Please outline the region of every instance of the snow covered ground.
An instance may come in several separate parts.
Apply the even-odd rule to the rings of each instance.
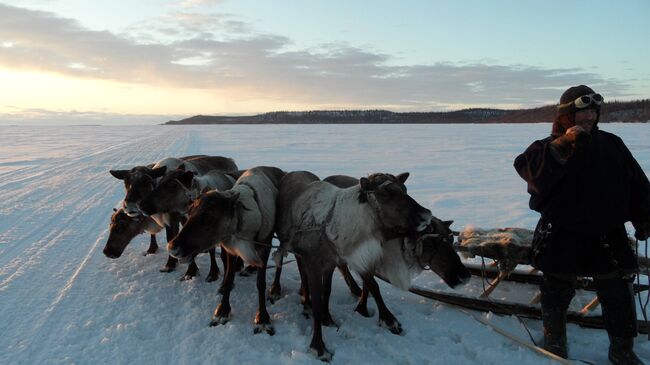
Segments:
[[[538,215],[528,210],[525,186],[512,167],[513,158],[533,140],[547,135],[551,125],[469,125],[151,126],[0,127],[0,364],[318,364],[308,349],[312,322],[302,317],[298,294],[299,282],[295,264],[288,264],[283,273],[283,299],[268,307],[277,335],[253,335],[252,321],[257,307],[254,277],[237,277],[232,297],[233,317],[225,326],[208,327],[211,314],[216,305],[219,282],[206,283],[207,257],[197,257],[202,276],[186,283],[178,280],[185,267],[168,275],[159,272],[167,253],[141,256],[149,243],[145,234],[136,238],[118,260],[107,259],[102,253],[111,212],[123,196],[123,184],[108,174],[109,168],[128,168],[170,156],[209,154],[233,157],[240,167],[271,165],[287,170],[309,170],[322,177],[337,173],[361,177],[372,172],[410,172],[409,192],[439,218],[456,220],[452,228],[459,230],[468,224],[484,227],[534,227]],[[325,343],[334,353],[333,364],[536,364],[552,362],[508,340],[456,308],[422,298],[381,283],[387,304],[401,322],[406,334],[399,337],[378,326],[374,301],[369,301],[375,317],[368,319],[354,313],[355,300],[349,293],[339,274],[335,274],[331,308],[339,328],[324,328]],[[607,333],[569,325],[570,357],[606,364]],[[647,124],[606,124],[602,128],[621,135],[646,172],[650,175],[650,147]],[[533,286],[505,283],[492,297],[526,301],[536,292]],[[516,318],[477,314],[524,339],[529,338]],[[446,287],[436,275],[428,271],[413,280],[417,286],[441,289]],[[637,353],[650,364],[650,343],[642,337],[637,338]],[[472,295],[480,293],[481,281],[473,278],[471,283],[456,291]],[[525,321],[536,339],[541,336],[541,323],[533,320]],[[582,292],[573,303],[574,310],[592,298]],[[159,243],[164,244],[164,234],[158,234]]]

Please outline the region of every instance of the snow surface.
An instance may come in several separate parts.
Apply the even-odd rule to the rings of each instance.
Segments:
[[[218,282],[205,283],[208,263],[206,254],[196,258],[203,276],[187,282],[178,281],[185,266],[168,275],[158,271],[166,259],[165,249],[155,255],[141,256],[148,245],[147,235],[137,236],[120,259],[111,260],[102,255],[112,208],[123,198],[123,184],[109,175],[107,170],[146,164],[168,156],[209,154],[233,157],[240,167],[271,165],[287,170],[309,170],[322,177],[338,173],[360,177],[378,171],[397,173],[409,170],[408,191],[440,219],[453,219],[456,231],[471,223],[479,227],[534,227],[538,215],[528,209],[526,188],[512,167],[512,161],[529,143],[548,134],[551,125],[400,125],[148,126],[0,127],[0,364],[319,364],[308,350],[313,323],[301,316],[296,265],[288,263],[282,275],[283,298],[268,307],[277,335],[254,335],[252,325],[257,299],[254,277],[237,277],[232,297],[233,317],[225,326],[208,327],[211,315],[218,301]],[[384,300],[403,325],[405,335],[397,336],[378,326],[374,301],[369,300],[373,318],[364,318],[354,312],[355,302],[339,274],[335,274],[331,311],[340,328],[324,328],[324,341],[334,353],[333,364],[536,364],[552,362],[508,340],[455,307],[422,298],[381,283]],[[607,333],[569,325],[570,357],[606,364]],[[650,174],[650,150],[647,124],[606,124],[602,128],[621,135],[646,172]],[[528,301],[536,291],[532,285],[505,283],[493,293],[493,299]],[[478,313],[492,323],[526,340],[528,336],[516,318]],[[447,288],[435,274],[426,271],[413,281],[417,286],[440,289]],[[637,338],[637,353],[650,364],[650,345],[643,336]],[[474,278],[470,284],[455,291],[469,295],[479,295],[482,281]],[[524,320],[536,339],[541,338],[541,322]],[[590,294],[580,293],[571,306],[575,310],[591,299]],[[159,244],[164,248],[164,234],[158,234]],[[268,270],[269,286],[273,272]]]

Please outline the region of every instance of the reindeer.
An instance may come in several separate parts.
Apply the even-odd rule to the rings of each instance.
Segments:
[[[190,207],[187,221],[180,233],[168,243],[169,253],[183,262],[191,259],[199,253],[219,245],[229,254],[224,278],[221,287],[222,299],[214,313],[210,325],[215,326],[226,323],[229,319],[231,310],[229,299],[233,286],[235,270],[235,260],[238,256],[247,264],[257,267],[258,310],[256,315],[254,334],[265,332],[272,336],[275,332],[265,305],[266,269],[275,224],[276,204],[279,183],[285,173],[280,169],[273,167],[255,167],[244,172],[235,183],[232,189],[224,191],[211,190],[200,195]]]
[[[132,217],[142,214],[139,203],[150,194],[167,171],[177,170],[182,164],[185,170],[194,172],[199,175],[204,174],[211,170],[216,170],[224,172],[236,172],[238,168],[234,161],[229,158],[218,156],[194,155],[179,158],[169,157],[161,160],[153,165],[137,166],[129,170],[110,170],[109,172],[116,178],[124,181],[126,191],[126,195],[123,201],[123,208],[126,214]],[[161,226],[165,226],[167,243],[178,233],[180,222],[184,219],[181,214],[175,213],[152,214],[152,218]],[[175,270],[178,261],[169,255],[167,262],[159,271],[164,272],[171,272]],[[188,273],[182,277],[192,277],[192,271],[198,270],[194,264],[188,267]],[[154,250],[149,249],[148,253],[154,253],[157,249],[157,245]]]
[[[155,188],[139,204],[140,209],[145,216],[181,216],[181,223],[186,222],[188,208],[201,192],[213,189],[224,191],[232,188],[236,178],[228,174],[215,170],[210,171],[202,175],[198,175],[191,171],[186,171],[183,163],[178,169],[167,172],[161,179]],[[215,258],[215,247],[208,250],[210,257],[210,271],[206,279],[209,282],[217,280],[219,275],[219,270]],[[192,259],[186,273],[180,280],[187,280],[196,276],[198,271],[196,263]],[[225,267],[227,260],[223,250],[221,259]],[[233,173],[237,177],[237,172]]]
[[[471,273],[462,263],[453,246],[454,237],[450,227],[453,221],[443,221],[433,216],[427,228],[416,237],[395,238],[383,243],[384,254],[375,268],[375,273],[395,286],[405,290],[409,289],[411,278],[423,270],[430,269],[440,276],[447,285],[453,288],[460,284],[466,283],[471,278]],[[355,311],[365,317],[370,317],[367,307],[368,293],[371,292],[378,308],[379,325],[388,329],[395,334],[402,334],[403,330],[400,323],[388,309],[384,303],[377,283],[373,277],[369,277],[364,283],[363,289]],[[359,179],[342,175],[335,175],[326,178],[322,181],[328,182],[340,188],[349,188],[359,184]]]
[[[307,283],[313,307],[314,330],[310,346],[320,360],[329,361],[332,355],[326,348],[322,338],[322,324],[332,323],[331,317],[327,318],[329,294],[323,289],[329,287],[334,268],[341,263],[345,263],[360,275],[365,285],[369,286],[377,265],[381,260],[384,253],[382,243],[392,239],[414,235],[426,229],[431,220],[431,212],[420,205],[407,194],[404,183],[408,177],[408,173],[397,175],[378,173],[360,179],[357,185],[344,189],[319,180],[315,175],[304,171],[289,173],[282,179],[278,200],[278,218],[276,229],[282,249],[293,253],[302,261],[301,276]]]

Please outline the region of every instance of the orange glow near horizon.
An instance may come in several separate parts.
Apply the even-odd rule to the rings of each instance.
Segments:
[[[62,112],[73,111],[125,114],[158,114],[163,115],[178,114],[182,115],[244,113],[255,113],[275,110],[302,109],[303,105],[269,101],[256,98],[248,98],[236,90],[232,90],[227,94],[206,89],[193,89],[158,86],[93,79],[77,78],[52,73],[33,71],[17,71],[0,68],[0,80],[2,80],[0,114],[21,114],[21,110],[36,109],[43,109]]]

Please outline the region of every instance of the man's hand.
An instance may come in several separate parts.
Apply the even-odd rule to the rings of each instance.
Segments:
[[[567,129],[564,135],[558,137],[551,142],[549,146],[551,154],[560,164],[564,165],[577,149],[581,148],[589,142],[590,136],[588,132],[582,127],[577,125]]]

